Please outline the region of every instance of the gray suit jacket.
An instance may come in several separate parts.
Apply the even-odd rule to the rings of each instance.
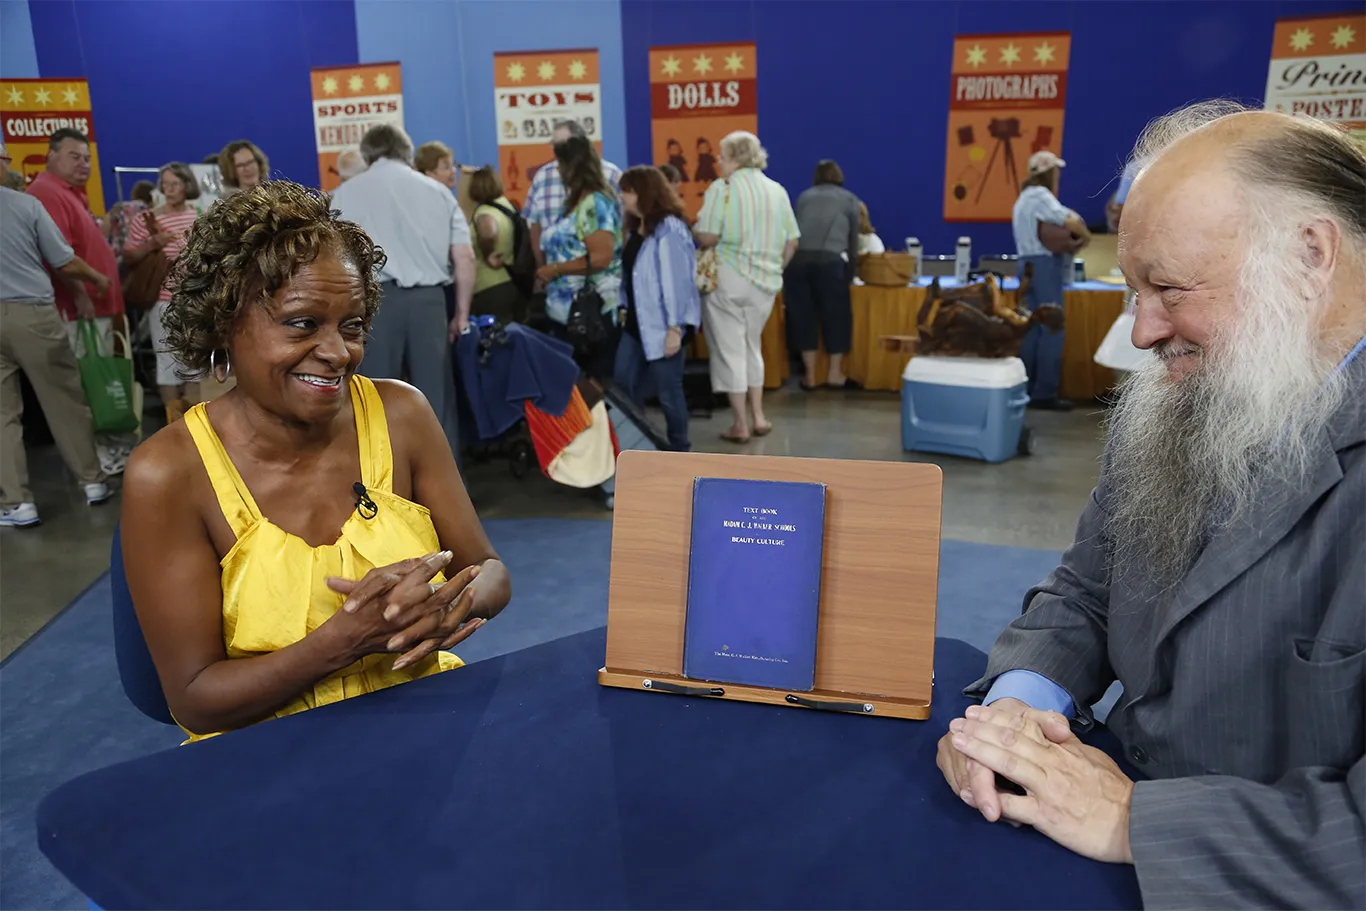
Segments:
[[[1366,503],[1366,355],[1363,351],[1347,368],[1350,393],[1320,441],[1317,463],[1307,484],[1267,486],[1248,525],[1223,531],[1211,541],[1162,611],[1152,607],[1154,594],[1110,577],[1105,526],[1108,489],[1105,471],[1080,521],[1076,539],[1053,574],[1026,596],[1026,612],[1005,630],[992,649],[986,675],[966,690],[983,696],[997,676],[1014,668],[1033,670],[1068,690],[1078,708],[1075,725],[1082,730],[1095,723],[1090,707],[1117,678],[1125,692],[1107,719],[1134,764],[1152,778],[1135,785],[1129,840],[1147,908],[1237,906],[1327,908],[1360,907],[1366,902]]]

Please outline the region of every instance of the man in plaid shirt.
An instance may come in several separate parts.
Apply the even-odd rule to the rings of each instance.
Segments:
[[[531,243],[538,267],[545,264],[540,244],[541,233],[562,218],[566,195],[560,176],[557,161],[553,159],[535,172],[522,214],[529,227]],[[556,123],[552,135],[552,147],[573,137],[589,138],[580,123],[574,120],[563,120]],[[619,193],[619,182],[622,172],[618,166],[604,159],[602,163],[605,177],[615,193]]]

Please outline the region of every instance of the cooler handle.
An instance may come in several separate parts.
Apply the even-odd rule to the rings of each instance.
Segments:
[[[1012,399],[1008,402],[1008,407],[1015,408],[1026,407],[1031,399],[1029,395],[1026,394],[1018,398]]]

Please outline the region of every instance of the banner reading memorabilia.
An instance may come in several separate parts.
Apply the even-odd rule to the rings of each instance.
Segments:
[[[1360,142],[1366,143],[1366,11],[1311,17],[1280,19],[1275,26],[1264,108],[1295,114],[1303,114],[1342,125]]]
[[[536,171],[554,158],[550,143],[556,120],[574,119],[578,121],[600,152],[602,147],[599,57],[597,49],[552,51],[500,52],[494,54],[495,104],[498,128],[499,169],[507,197],[520,208]]]
[[[45,169],[50,135],[58,129],[71,128],[83,133],[90,139],[91,173],[85,188],[90,208],[95,215],[106,214],[100,166],[87,80],[82,79],[0,79],[0,120],[11,169],[23,174],[26,184]]]
[[[707,188],[719,175],[720,140],[733,131],[742,130],[757,134],[757,60],[755,43],[656,46],[649,50],[653,162],[672,164],[682,175],[681,193],[688,215],[696,216]]]
[[[944,220],[950,222],[1008,222],[1022,182],[1027,176],[1027,159],[1041,149],[1061,153],[1070,41],[1070,32],[1051,32],[955,36],[944,190]]]
[[[345,150],[358,148],[362,136],[371,127],[386,123],[402,128],[404,123],[401,72],[400,63],[393,62],[339,67],[313,68],[311,72],[314,123],[320,173],[320,187],[324,190],[334,190],[341,182],[336,166],[338,155]]]

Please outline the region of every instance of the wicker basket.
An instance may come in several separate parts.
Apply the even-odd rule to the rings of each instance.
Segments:
[[[904,287],[910,284],[914,268],[914,258],[910,253],[893,253],[871,254],[860,257],[859,266],[859,276],[865,285],[889,287]]]

